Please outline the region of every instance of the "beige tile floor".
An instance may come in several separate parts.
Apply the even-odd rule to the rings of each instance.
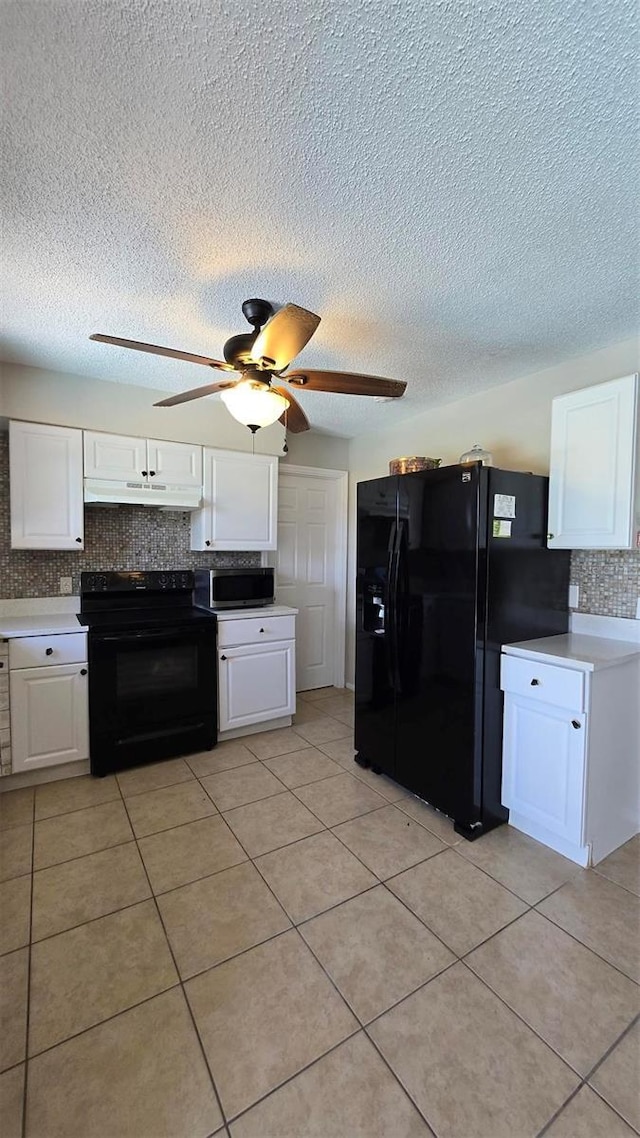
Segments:
[[[99,780],[84,777],[0,795],[0,1129],[1,1138],[373,1138],[619,1138],[640,1132],[639,837],[588,872],[505,826],[470,845],[458,837],[449,821],[389,781],[357,768],[352,757],[352,697],[327,688],[301,697],[294,726],[223,744],[210,753],[177,759]]]

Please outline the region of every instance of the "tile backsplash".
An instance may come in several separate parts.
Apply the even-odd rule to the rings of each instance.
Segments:
[[[8,434],[0,431],[0,598],[59,596],[59,577],[71,576],[73,594],[79,593],[80,572],[87,570],[163,569],[211,567],[260,566],[260,552],[191,552],[190,547],[190,515],[186,512],[164,512],[156,508],[143,506],[85,507],[85,549],[81,551],[44,551],[10,550],[10,531]]]
[[[571,553],[571,583],[579,586],[579,603],[576,611],[614,617],[635,618],[637,602],[640,597],[640,550],[617,551],[578,550]]]

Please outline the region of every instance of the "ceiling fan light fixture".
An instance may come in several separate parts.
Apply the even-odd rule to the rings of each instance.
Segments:
[[[289,401],[279,394],[271,390],[267,384],[253,380],[244,380],[231,388],[221,392],[221,397],[230,414],[239,422],[250,429],[254,433],[259,428],[270,425],[280,418],[289,405]]]

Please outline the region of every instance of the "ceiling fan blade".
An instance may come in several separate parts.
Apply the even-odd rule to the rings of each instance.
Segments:
[[[230,364],[207,357],[161,346],[96,333],[90,336],[90,340],[106,343],[149,353],[182,360],[211,367],[219,370],[230,371],[236,370]]]
[[[294,304],[287,304],[274,314],[259,333],[251,350],[252,358],[257,361],[265,357],[274,361],[274,370],[279,371],[286,367],[300,352],[313,335],[320,322],[320,317],[309,311]]]
[[[280,377],[290,384],[311,390],[388,398],[399,398],[404,394],[407,382],[359,374],[312,370],[305,370],[291,373]]]
[[[310,429],[310,425],[306,415],[301,406],[288,390],[281,387],[277,387],[272,384],[270,389],[287,399],[289,406],[282,415],[279,420],[292,433],[300,433]]]
[[[173,406],[197,399],[235,386],[239,379],[237,380],[228,380],[199,387],[167,398],[153,405],[161,407]]]

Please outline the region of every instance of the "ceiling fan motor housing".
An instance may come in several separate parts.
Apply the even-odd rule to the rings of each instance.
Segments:
[[[255,340],[260,329],[256,329],[253,333],[241,334],[233,336],[225,342],[223,351],[226,362],[232,365],[236,370],[243,371],[252,361],[251,351]]]

